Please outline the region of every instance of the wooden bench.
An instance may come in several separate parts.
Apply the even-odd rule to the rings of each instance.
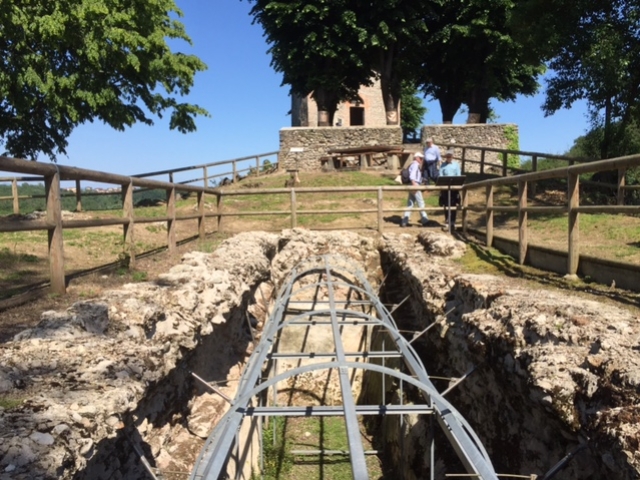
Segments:
[[[404,152],[403,148],[398,146],[378,145],[370,145],[361,147],[335,148],[329,149],[326,156],[321,157],[322,165],[332,164],[333,168],[338,169],[359,169],[385,167],[388,168],[389,164],[388,160],[390,155],[400,155]]]

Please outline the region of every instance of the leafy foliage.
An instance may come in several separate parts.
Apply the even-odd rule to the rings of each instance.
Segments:
[[[541,26],[544,31],[554,30],[555,51],[549,64],[553,74],[548,81],[547,96],[543,109],[548,116],[562,108],[570,108],[577,100],[587,100],[593,130],[601,130],[598,157],[611,158],[620,147],[614,145],[624,141],[626,127],[633,119],[640,120],[640,3],[636,0],[615,0],[603,2],[556,0],[531,0],[532,4],[543,4],[538,8],[558,12],[558,17],[545,17],[550,23]]]
[[[417,89],[406,83],[403,86],[401,97],[401,125],[403,132],[403,142],[418,141],[420,133],[419,129],[423,123],[423,118],[427,111],[422,100],[417,94]]]
[[[425,20],[429,33],[429,40],[425,46],[419,83],[424,93],[438,100],[441,106],[444,122],[451,122],[462,104],[467,104],[470,114],[479,114],[479,122],[486,123],[490,114],[489,100],[495,98],[501,101],[514,101],[517,94],[532,95],[538,90],[537,78],[544,70],[541,57],[531,45],[519,40],[511,23],[517,4],[511,0],[490,1],[482,0],[467,1],[455,0],[441,3],[435,10],[434,14]]]
[[[268,43],[274,69],[283,74],[283,83],[291,86],[292,93],[303,96],[311,93],[318,105],[319,114],[327,114],[319,121],[319,125],[332,125],[334,112],[341,101],[358,99],[359,87],[370,83],[373,73],[364,60],[362,39],[366,38],[366,33],[357,23],[357,17],[349,0],[295,0],[288,2],[265,0],[248,0],[254,4],[251,10],[254,20],[262,25]]]
[[[179,102],[175,95],[188,95],[196,73],[205,69],[204,63],[195,56],[171,52],[166,39],[190,41],[181,23],[173,17],[182,15],[173,0],[3,0],[0,11],[0,141],[12,156],[35,158],[40,151],[55,160],[55,153],[65,153],[68,137],[77,125],[89,121],[99,120],[119,130],[138,122],[152,125],[151,115],[161,117],[165,111],[171,112],[170,127],[184,133],[196,130],[194,116],[208,114],[200,106]]]
[[[514,39],[508,20],[517,4],[512,0],[389,0],[382,2],[355,0],[296,0],[289,2],[273,0],[249,0],[254,4],[251,13],[264,28],[276,71],[283,72],[283,83],[291,86],[294,93],[306,95],[312,92],[320,110],[328,111],[328,118],[318,125],[333,125],[332,116],[338,102],[355,98],[359,87],[368,84],[373,76],[380,79],[383,100],[388,124],[399,124],[397,113],[404,83],[419,85],[423,92],[440,101],[445,121],[450,121],[463,103],[469,105],[472,112],[482,111],[481,121],[486,122],[489,114],[489,99],[512,100],[519,94],[532,95],[537,89],[536,77],[544,70],[538,51]]]

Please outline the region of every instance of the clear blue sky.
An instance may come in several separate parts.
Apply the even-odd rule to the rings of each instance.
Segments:
[[[274,151],[279,148],[279,130],[290,125],[288,87],[280,86],[281,76],[273,71],[261,27],[253,23],[249,15],[250,5],[246,0],[176,0],[184,13],[183,22],[193,41],[193,48],[181,41],[174,49],[196,54],[208,65],[208,70],[198,74],[188,101],[198,104],[210,111],[212,118],[197,118],[198,132],[183,134],[169,130],[167,119],[157,120],[154,126],[138,125],[119,133],[98,122],[78,127],[69,138],[68,155],[58,157],[59,164],[124,174],[133,174],[218,161]],[[560,154],[569,149],[575,138],[585,133],[587,122],[584,105],[545,118],[540,108],[543,98],[539,95],[532,98],[519,98],[515,103],[493,103],[500,123],[514,123],[519,126],[521,150]],[[437,103],[429,102],[424,124],[440,124],[441,115]],[[463,123],[466,115],[457,115],[455,123]]]

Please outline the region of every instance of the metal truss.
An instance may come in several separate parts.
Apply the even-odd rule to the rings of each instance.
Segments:
[[[354,480],[369,479],[364,455],[373,453],[364,449],[358,421],[361,415],[394,415],[425,414],[434,417],[470,477],[488,480],[498,478],[482,444],[467,422],[433,385],[421,361],[407,339],[402,336],[388,310],[381,302],[360,268],[355,262],[342,256],[323,255],[305,260],[295,267],[281,286],[269,319],[241,377],[237,393],[226,413],[212,431],[200,453],[190,478],[213,480],[247,477],[236,464],[229,474],[229,463],[248,458],[239,452],[251,439],[239,434],[243,420],[258,417],[299,416],[338,416],[344,418],[348,443],[348,453]],[[323,405],[312,402],[305,405],[278,405],[278,390],[289,380],[303,374],[330,370],[337,372],[341,399],[338,405]],[[303,347],[298,351],[286,351],[283,333],[292,328],[305,328],[305,340],[315,328],[330,329],[331,348],[316,352]],[[353,394],[352,378],[355,372],[380,375],[382,383],[382,401],[378,404],[360,405]],[[343,337],[344,329],[352,327],[362,328],[366,338],[358,351],[346,351]],[[385,404],[385,378],[390,378],[399,385],[399,404]],[[424,401],[420,404],[403,404],[403,389],[408,385],[416,388]],[[386,333],[381,349],[371,350],[371,335],[373,331]],[[434,480],[435,448],[431,435],[430,460],[430,476]],[[258,445],[262,446],[262,423],[252,434],[258,436]],[[297,362],[296,366],[285,370],[282,365],[288,360]]]

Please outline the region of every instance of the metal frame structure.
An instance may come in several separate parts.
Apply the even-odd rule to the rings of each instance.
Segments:
[[[407,339],[401,335],[390,313],[380,300],[356,262],[343,256],[324,255],[306,259],[295,267],[281,286],[269,319],[241,377],[236,396],[230,403],[230,408],[215,427],[206,441],[191,473],[190,479],[218,480],[228,478],[227,465],[231,457],[239,458],[241,424],[246,417],[311,416],[340,416],[344,418],[348,443],[348,453],[354,480],[369,479],[365,458],[370,452],[364,450],[358,420],[359,415],[400,415],[401,421],[407,414],[427,414],[436,419],[464,468],[472,478],[491,480],[498,478],[487,453],[479,439],[467,422],[433,385],[421,361]],[[327,370],[337,371],[341,397],[341,405],[277,405],[278,385],[298,375]],[[334,347],[328,351],[314,352],[279,352],[282,331],[290,327],[303,325],[309,330],[317,326],[331,327]],[[382,401],[376,405],[359,405],[354,397],[349,371],[375,372],[382,377]],[[380,350],[371,351],[370,341],[365,342],[363,351],[345,351],[342,334],[345,326],[358,326],[386,333]],[[398,382],[400,404],[385,404],[385,376]],[[421,404],[405,404],[403,389],[407,384],[415,387],[425,401]],[[278,373],[280,359],[299,359],[298,366]],[[431,434],[430,457],[430,478],[434,480],[435,442]],[[404,373],[398,369],[387,366],[387,360],[402,361]],[[235,478],[243,478],[240,470],[236,469]],[[272,402],[268,404],[268,390],[272,391]],[[304,359],[316,363],[301,364]]]

